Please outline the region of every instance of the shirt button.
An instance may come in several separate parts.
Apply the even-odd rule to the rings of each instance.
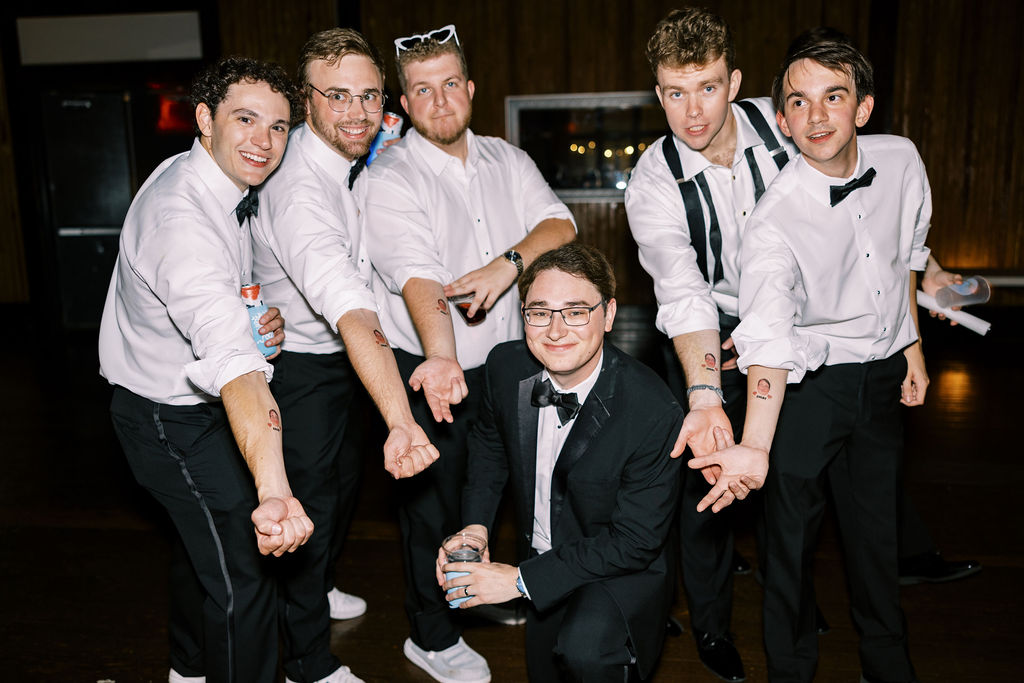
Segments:
[[[882,331],[884,334],[887,330],[887,327],[883,327]]]
[[[748,212],[744,211],[742,213],[743,216],[746,216]]]
[[[880,291],[878,290],[876,290],[876,295],[880,295]]]
[[[870,257],[870,253],[866,253],[866,258],[869,258]]]

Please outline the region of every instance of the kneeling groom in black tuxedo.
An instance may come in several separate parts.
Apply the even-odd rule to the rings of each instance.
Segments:
[[[616,314],[614,273],[600,252],[575,241],[538,257],[518,280],[527,339],[497,345],[487,359],[485,392],[479,420],[470,434],[467,483],[463,495],[463,531],[487,538],[506,482],[511,482],[519,531],[519,565],[492,563],[487,553],[482,563],[450,562],[439,551],[438,580],[453,600],[470,596],[460,607],[503,602],[522,596],[529,600],[526,629],[527,667],[531,681],[622,681],[649,677],[661,651],[674,580],[670,554],[665,547],[678,496],[679,461],[669,457],[684,416],[669,390],[651,370],[603,340]],[[442,571],[469,572],[446,582]]]

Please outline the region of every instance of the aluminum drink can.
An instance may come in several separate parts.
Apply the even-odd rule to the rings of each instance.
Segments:
[[[370,165],[384,147],[384,142],[394,139],[400,138],[403,123],[403,119],[400,115],[390,112],[385,111],[383,115],[382,125],[378,133],[375,137],[371,145],[367,159],[365,164]]]

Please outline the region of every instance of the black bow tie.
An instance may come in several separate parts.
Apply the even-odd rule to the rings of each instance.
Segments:
[[[239,227],[248,218],[257,215],[259,206],[258,193],[256,190],[250,189],[248,194],[239,202],[234,211],[238,220]]]
[[[348,187],[351,191],[359,174],[366,168],[366,161],[369,155],[368,154],[360,157],[354,162],[350,169],[350,172],[348,176]]]
[[[848,196],[850,193],[859,188],[870,186],[876,174],[875,168],[869,168],[863,175],[841,186],[830,186],[830,196],[831,206],[835,206]]]
[[[555,406],[561,424],[564,425],[578,414],[580,406],[576,393],[563,393],[556,391],[548,379],[535,381],[531,398],[531,405],[539,407]]]

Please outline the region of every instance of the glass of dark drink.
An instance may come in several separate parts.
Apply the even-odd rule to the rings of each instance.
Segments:
[[[474,293],[452,296],[447,299],[454,306],[461,316],[467,326],[475,326],[483,322],[486,317],[486,310],[482,307],[478,308],[474,315],[471,318],[468,313],[476,293]]]

